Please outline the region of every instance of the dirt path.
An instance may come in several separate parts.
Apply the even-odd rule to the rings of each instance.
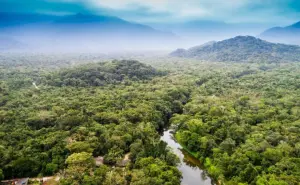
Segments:
[[[128,153],[126,154],[125,155],[123,160],[129,160],[130,153]]]

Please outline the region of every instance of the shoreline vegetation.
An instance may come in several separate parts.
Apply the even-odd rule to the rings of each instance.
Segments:
[[[174,133],[175,135],[174,139],[179,143],[182,148],[182,150],[183,150],[193,157],[197,160],[198,160],[201,166],[199,166],[200,168],[206,172],[208,172],[207,169],[208,171],[208,167],[198,158],[197,153],[190,151],[186,146],[179,142],[178,142],[178,138],[176,138],[176,132]],[[209,176],[209,179],[210,177],[215,184],[216,182],[216,185],[221,185],[226,184],[221,181],[223,180],[218,179],[212,179],[214,178]]]

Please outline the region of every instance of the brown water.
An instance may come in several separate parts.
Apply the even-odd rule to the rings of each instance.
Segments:
[[[162,137],[161,135],[161,140],[165,141],[168,145],[180,159],[180,165],[179,163],[178,168],[182,173],[183,177],[182,180],[181,185],[212,185],[214,184],[210,178],[207,175],[201,168],[201,164],[198,160],[188,153],[182,149],[182,147],[174,140],[173,135],[171,130],[166,130],[168,131],[164,131]]]

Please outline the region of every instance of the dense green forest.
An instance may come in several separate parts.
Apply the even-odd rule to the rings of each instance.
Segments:
[[[146,82],[138,82],[130,79],[138,63],[138,68],[146,66],[135,61],[122,61],[129,70],[128,76],[124,75],[130,80],[125,84],[109,85],[99,88],[91,86],[83,88],[79,87],[59,87],[48,85],[48,79],[43,86],[43,74],[39,74],[41,81],[38,90],[32,86],[16,90],[9,90],[3,79],[1,86],[1,93],[4,94],[0,114],[1,125],[0,129],[1,145],[1,167],[5,178],[22,177],[44,175],[52,175],[64,169],[61,184],[109,184],[108,179],[116,182],[112,184],[123,184],[127,182],[134,184],[179,184],[181,175],[176,167],[177,157],[169,151],[165,143],[159,140],[159,135],[157,131],[163,128],[167,121],[173,113],[180,113],[182,104],[186,102],[189,94],[188,89],[174,86],[171,82],[168,86],[159,79]],[[124,174],[124,169],[116,168],[112,169],[108,167],[121,161],[125,154],[130,152],[131,163]],[[104,161],[108,166],[95,167],[93,156],[104,156]],[[150,74],[140,74],[137,70],[136,76],[146,80]],[[52,74],[60,76],[66,72],[64,71]],[[110,174],[114,179],[108,178]],[[112,67],[118,68],[119,64]]]
[[[180,185],[181,173],[177,168],[178,159],[160,138],[160,134],[163,129],[170,126],[175,128],[175,137],[185,149],[201,161],[212,178],[221,184],[298,185],[300,177],[300,91],[300,65],[296,63],[273,64],[263,63],[237,63],[205,62],[192,59],[172,58],[148,58],[136,57],[140,62],[133,60],[104,60],[102,56],[69,56],[64,61],[62,56],[20,56],[16,59],[7,54],[1,56],[0,73],[0,179],[58,175],[60,179],[59,183],[66,185],[76,184],[93,185],[127,184],[136,185]],[[96,165],[94,158],[103,156],[103,165]],[[125,165],[119,165],[128,154],[130,162]]]
[[[177,127],[176,138],[180,143],[203,163],[211,176],[224,182],[229,185],[241,183],[246,184],[256,184],[260,185],[267,184],[279,184],[294,185],[299,184],[300,174],[300,139],[299,135],[300,131],[300,125],[299,108],[300,98],[299,94],[300,70],[298,63],[297,65],[287,65],[277,66],[272,69],[267,69],[266,66],[261,66],[257,69],[252,69],[252,73],[247,72],[252,68],[247,69],[239,74],[226,73],[220,72],[208,77],[204,76],[197,81],[198,87],[195,88],[188,103],[184,107],[183,114],[177,114],[172,117],[171,121]]]
[[[112,84],[125,83],[131,81],[147,80],[152,78],[156,76],[161,76],[167,73],[158,71],[152,67],[146,65],[134,60],[123,60],[121,61],[117,61],[107,62],[88,64],[84,66],[81,66],[71,70],[67,69],[59,72],[55,74],[51,74],[45,77],[47,81],[47,84],[57,86],[77,86],[81,87],[94,86],[103,86],[108,84]]]

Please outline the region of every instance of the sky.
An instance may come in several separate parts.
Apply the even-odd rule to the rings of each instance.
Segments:
[[[300,21],[300,0],[0,0],[0,12],[31,12],[58,15],[64,15],[78,13],[84,13],[117,16],[126,20],[143,23],[161,23],[184,22],[196,20],[207,20],[220,21],[230,23],[266,23],[281,26],[290,24],[294,22]]]

